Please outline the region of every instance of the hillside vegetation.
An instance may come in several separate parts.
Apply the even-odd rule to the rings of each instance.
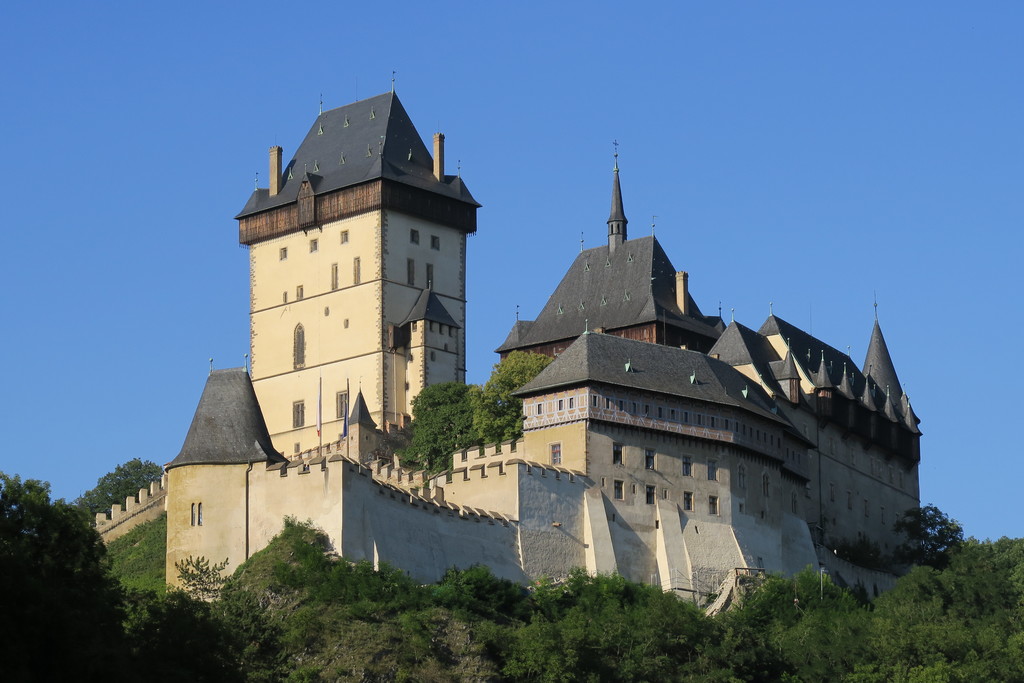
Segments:
[[[11,590],[0,591],[0,660],[7,680],[123,680],[142,670],[148,681],[849,681],[854,682],[1024,680],[1024,540],[967,541],[942,553],[938,567],[919,566],[873,603],[865,603],[811,569],[791,579],[772,577],[746,595],[738,607],[713,618],[673,595],[614,576],[591,577],[576,571],[560,586],[543,581],[525,590],[479,567],[449,572],[439,584],[422,586],[397,570],[336,558],[320,531],[292,522],[269,546],[242,565],[212,602],[199,601],[180,591],[159,592],[150,588],[159,571],[160,521],[112,545],[108,554],[81,511],[61,501],[51,502],[46,485],[0,474],[0,571]]]

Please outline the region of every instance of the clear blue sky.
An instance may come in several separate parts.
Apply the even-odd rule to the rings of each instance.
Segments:
[[[922,501],[936,503],[978,537],[1022,536],[1019,481],[1024,480],[1018,392],[1024,212],[1024,5],[1018,2],[886,2],[446,3],[427,8],[426,3],[72,3],[6,3],[0,11],[0,71],[4,248],[0,252],[4,310],[1,471],[51,481],[56,496],[74,498],[117,464],[136,456],[165,464],[178,453],[213,357],[217,367],[240,366],[248,345],[246,251],[238,245],[235,215],[251,192],[256,171],[265,186],[268,146],[281,143],[288,159],[316,116],[319,98],[330,108],[388,90],[397,69],[397,91],[423,136],[445,131],[449,170],[461,159],[462,176],[483,206],[469,249],[469,381],[483,382],[519,305],[524,319],[535,316],[579,249],[580,232],[591,247],[605,240],[614,138],[620,142],[622,185],[631,236],[647,234],[651,221],[677,269],[687,269],[698,305],[757,328],[773,300],[775,313],[862,360],[871,329],[873,297],[899,375],[922,421]]]

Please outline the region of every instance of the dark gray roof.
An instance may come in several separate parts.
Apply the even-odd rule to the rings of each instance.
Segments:
[[[511,349],[522,347],[522,343],[534,321],[521,320],[517,320],[499,349],[500,350],[508,348]]]
[[[626,225],[629,223],[624,214],[620,182],[619,177],[619,171],[616,163],[614,171],[611,208],[608,223],[617,222],[622,224],[623,233],[625,233]]]
[[[185,465],[216,464],[238,464],[267,461],[276,462],[285,460],[274,449],[248,373],[244,368],[214,370],[210,373],[182,448],[178,455],[167,465],[167,469]]]
[[[351,411],[348,424],[364,426],[375,429],[377,425],[372,418],[369,411],[360,389],[358,392]]]
[[[728,364],[699,352],[622,338],[614,335],[590,333],[582,335],[536,377],[514,394],[521,396],[541,393],[563,386],[592,382],[687,398],[736,407],[768,419],[788,425],[786,421],[773,412],[774,404],[761,387]]]
[[[327,111],[319,115],[292,159],[283,170],[280,193],[272,197],[267,189],[256,189],[236,219],[296,201],[301,181],[308,175],[313,191],[318,194],[356,185],[372,180],[383,178],[420,188],[477,206],[479,206],[459,176],[446,175],[442,183],[433,176],[433,160],[396,94],[386,93]]]
[[[691,315],[683,315],[675,301],[675,269],[654,235],[626,241],[611,252],[607,244],[580,252],[541,312],[528,328],[520,330],[519,341],[511,346],[509,340],[496,350],[500,352],[574,338],[585,331],[601,328],[611,330],[652,322],[678,327],[705,336],[712,343],[720,334],[713,326],[716,319],[703,317],[691,296],[689,302]]]
[[[818,388],[835,388],[835,384],[831,380],[828,368],[823,353],[815,379],[815,383]]]
[[[895,369],[877,319],[874,324],[863,368],[866,375],[870,377],[883,391],[887,388],[895,399],[901,398],[903,394]]]
[[[450,314],[437,296],[429,289],[425,289],[421,293],[406,319],[400,324],[404,325],[413,321],[428,320],[458,328],[461,327]]]

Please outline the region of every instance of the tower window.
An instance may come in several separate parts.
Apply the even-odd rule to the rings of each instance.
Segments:
[[[612,448],[612,465],[621,465],[623,461],[623,445],[618,443],[613,443]]]
[[[433,284],[434,276],[434,269],[433,264],[426,264],[426,288],[432,288]]]
[[[683,511],[693,511],[693,493],[689,491],[683,491]]]
[[[652,449],[645,449],[645,469],[650,470],[655,470],[655,451]]]
[[[770,498],[770,479],[768,474],[764,474],[762,478],[762,493],[765,498]]]
[[[409,258],[411,259],[407,259],[407,283],[411,286],[415,286],[415,263],[414,259]]]
[[[359,257],[355,257],[353,260],[353,284],[360,284],[361,280],[361,266]]]
[[[550,445],[550,449],[551,463],[554,465],[560,465],[562,461],[561,458],[561,443],[554,443]]]
[[[304,289],[302,285],[298,285],[296,288],[296,300],[302,300],[304,297]]]
[[[431,249],[436,250],[440,250],[440,240],[439,236],[431,235]]]
[[[305,338],[303,325],[299,324],[294,328],[293,339],[293,369],[302,369],[305,365]]]
[[[613,480],[613,495],[616,500],[624,500],[624,482],[621,480]]]
[[[318,239],[311,239],[309,243],[309,249],[310,253],[314,253],[318,251]]]
[[[415,244],[420,244],[420,237],[418,229],[410,229],[410,243]]]
[[[717,462],[714,460],[709,460],[707,466],[707,476],[708,480],[717,480]]]
[[[197,526],[203,526],[203,506],[201,502],[197,504]]]
[[[338,263],[331,264],[331,289],[336,291],[339,287],[339,272]]]
[[[340,244],[347,244],[349,241],[349,230],[343,230],[340,234]]]
[[[719,515],[719,500],[718,496],[710,495],[708,499],[708,513],[711,515]]]
[[[682,472],[683,476],[692,476],[692,459],[688,456],[684,456],[682,459]]]
[[[342,392],[337,392],[336,397],[336,417],[339,419],[344,419],[348,413],[348,394],[347,390]]]
[[[283,260],[282,261],[287,259],[288,251],[287,247],[281,247],[279,250],[279,260]]]
[[[196,526],[196,504],[192,502],[191,507],[190,526]]]
[[[654,486],[648,485],[645,490],[646,504],[653,505],[655,502],[656,491]]]
[[[295,401],[293,404],[293,428],[300,428],[304,426],[305,420],[304,401]]]

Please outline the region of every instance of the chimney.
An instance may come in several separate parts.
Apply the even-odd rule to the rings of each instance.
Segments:
[[[269,151],[269,192],[270,196],[276,196],[280,191],[282,168],[282,147],[278,146],[272,146]]]
[[[688,273],[685,271],[680,271],[676,273],[676,303],[681,312],[685,315],[690,315],[688,287]]]
[[[440,182],[444,181],[444,133],[435,133],[433,137],[433,173],[436,179]]]

